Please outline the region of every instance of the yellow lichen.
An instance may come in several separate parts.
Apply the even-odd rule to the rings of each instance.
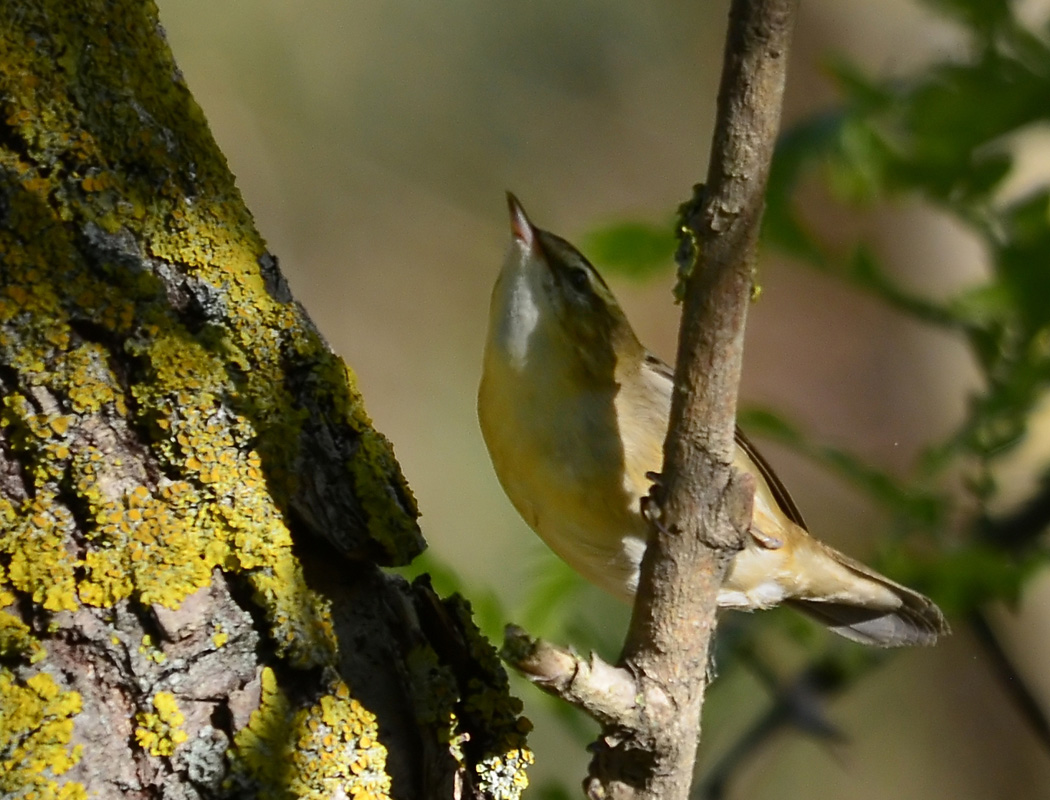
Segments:
[[[29,626],[13,615],[5,611],[0,611],[0,657],[7,658],[18,656],[28,659],[30,663],[36,663],[46,657],[46,650],[33,634]]]
[[[229,641],[229,633],[222,629],[222,625],[216,625],[212,634],[212,642],[215,648],[220,649]]]
[[[309,593],[276,585],[292,558],[283,509],[297,484],[295,461],[305,413],[286,384],[289,355],[327,381],[323,365],[335,359],[295,305],[270,296],[259,265],[265,250],[199,111],[156,35],[155,19],[134,3],[115,13],[128,21],[102,49],[89,45],[92,29],[72,22],[89,12],[73,0],[66,15],[47,17],[36,7],[13,19],[0,8],[0,36],[12,36],[0,68],[9,138],[24,148],[0,148],[0,168],[5,168],[5,223],[0,242],[6,277],[0,289],[0,353],[21,387],[46,386],[62,407],[60,413],[41,413],[21,390],[7,394],[0,414],[47,507],[43,525],[2,530],[9,543],[30,532],[33,557],[12,565],[10,583],[55,610],[76,608],[77,601],[105,607],[127,598],[174,607],[208,582],[213,568],[250,571],[259,597],[271,598],[275,637],[299,663],[322,663],[332,649],[323,610]],[[96,413],[152,433],[151,449],[178,492],[150,485],[141,508],[111,491],[120,461],[77,433],[81,423]],[[185,289],[215,307],[211,323],[190,331],[158,274],[131,264],[145,256],[167,271],[186,275]],[[79,560],[65,544],[55,486],[63,482],[74,486],[75,507],[89,509],[89,546]],[[376,537],[403,530],[411,545],[385,544],[409,557],[420,547],[410,516],[374,501],[368,509],[399,524],[369,526]],[[355,466],[346,473],[365,493],[398,472],[392,459],[372,459],[372,467]],[[81,92],[93,92],[108,79],[118,92],[102,106],[81,103]],[[94,262],[86,263],[74,229],[88,232]],[[139,58],[138,82],[128,83],[122,59]],[[110,365],[130,358],[132,370],[118,379]],[[97,331],[97,338],[83,339],[82,323]],[[47,589],[43,575],[58,575],[56,588]],[[36,31],[56,31],[56,39],[31,35]],[[346,411],[356,421],[360,403]],[[304,614],[294,608],[305,597]]]
[[[369,533],[390,555],[391,565],[406,564],[422,550],[414,520],[418,513],[414,496],[398,468],[391,443],[375,429],[368,415],[353,372],[339,357],[326,351],[316,355],[319,375],[324,379],[321,384],[330,394],[331,402],[342,415],[343,422],[359,436],[358,448],[353,461],[347,465],[353,478],[355,495],[368,513]],[[389,474],[395,482],[399,497],[407,509],[402,509],[400,504],[391,502],[390,487],[375,482],[375,474]]]
[[[163,664],[167,662],[167,656],[155,643],[151,635],[144,634],[137,651],[147,659],[157,664]]]
[[[376,718],[353,697],[345,683],[335,677],[330,680],[329,692],[308,707],[294,710],[271,669],[265,668],[262,675],[262,698],[260,706],[252,715],[247,726],[235,734],[234,745],[229,754],[233,768],[228,787],[242,794],[249,793],[267,800],[311,800],[343,795],[360,800],[388,798],[391,780],[386,772],[386,749],[378,740]]]
[[[289,547],[283,551],[275,551],[282,556],[270,569],[253,570],[248,576],[254,591],[254,598],[265,609],[273,630],[274,640],[280,654],[297,666],[306,667],[319,664],[332,664],[337,650],[337,645],[328,600],[307,587],[300,565]]]
[[[242,576],[265,613],[278,654],[295,666],[314,667],[333,664],[337,646],[326,601],[307,587],[293,550],[287,512],[300,485],[301,447],[307,423],[319,424],[301,404],[302,385],[314,392],[320,422],[351,443],[355,456],[331,485],[352,484],[367,531],[348,528],[348,537],[372,538],[386,562],[406,562],[422,548],[412,500],[387,441],[372,429],[348,368],[327,347],[296,304],[272,295],[259,263],[267,253],[200,112],[161,41],[153,4],[115,0],[109,12],[121,25],[87,25],[97,11],[83,0],[59,4],[0,5],[0,84],[6,133],[0,149],[0,264],[0,359],[10,386],[0,404],[0,425],[27,482],[26,493],[0,499],[0,607],[29,598],[51,613],[124,601],[175,608],[222,569]],[[38,637],[14,616],[0,612],[0,653],[31,661],[45,653]],[[140,730],[165,723],[155,702]],[[164,653],[148,646],[144,654],[159,662]],[[68,624],[54,614],[45,631]],[[355,554],[372,542],[351,542]]]
[[[498,800],[519,800],[521,794],[528,785],[526,769],[534,763],[534,757],[531,751],[526,748],[514,748],[504,754],[487,757],[475,767],[479,786],[485,796]]]
[[[7,669],[0,668],[0,797],[33,797],[41,799],[86,800],[87,794],[82,784],[75,782],[60,783],[55,780],[75,765],[81,758],[82,746],[69,747],[73,732],[73,717],[81,711],[81,699],[78,693],[61,689],[47,673],[39,673],[20,683]]]
[[[78,561],[68,550],[68,535],[74,524],[71,514],[62,505],[55,503],[52,495],[42,493],[33,498],[23,501],[15,521],[0,528],[0,554],[7,554],[9,558],[5,579],[13,589],[24,593],[50,611],[72,610],[76,608],[75,585],[75,569]]]
[[[12,592],[5,588],[6,571],[0,564],[0,658],[26,658],[31,664],[36,663],[46,657],[46,651],[26,623],[5,609],[14,604],[16,597]],[[3,503],[0,503],[0,519],[4,518]]]
[[[137,713],[135,719],[137,724],[135,732],[136,740],[142,748],[152,755],[169,757],[174,754],[176,748],[187,740],[187,733],[181,728],[185,721],[174,696],[167,692],[158,692],[152,697],[153,712],[141,711]]]

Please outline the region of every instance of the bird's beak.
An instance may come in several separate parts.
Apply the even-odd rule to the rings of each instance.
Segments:
[[[538,245],[538,239],[535,228],[529,220],[521,204],[512,192],[506,193],[510,217],[511,229],[514,238],[528,250],[535,250]]]

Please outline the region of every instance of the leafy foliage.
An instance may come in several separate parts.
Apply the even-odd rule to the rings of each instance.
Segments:
[[[636,221],[626,221],[608,225],[597,229],[584,238],[583,248],[603,269],[636,279],[647,278],[669,265],[676,246],[673,226],[669,223],[662,226]]]
[[[820,463],[864,493],[888,514],[894,536],[887,537],[877,565],[885,572],[930,594],[958,625],[973,621],[977,636],[1036,735],[1046,740],[1047,720],[1010,667],[982,615],[988,601],[1017,602],[1028,578],[1046,565],[1050,551],[1050,473],[1044,475],[1017,511],[992,513],[1003,493],[997,484],[995,467],[1029,437],[1043,435],[1032,430],[1034,415],[1050,394],[1050,187],[1040,184],[1021,196],[1003,190],[1014,174],[1019,139],[1045,127],[1050,117],[1050,42],[1046,32],[1025,29],[1006,0],[932,0],[928,3],[956,21],[970,35],[967,53],[896,80],[871,79],[843,60],[830,65],[843,102],[783,133],[770,175],[763,243],[878,299],[912,320],[950,332],[967,345],[982,376],[961,425],[943,440],[930,440],[912,475],[900,479],[841,449],[822,445],[776,413],[755,408],[740,414],[740,423],[753,434],[775,439]],[[863,238],[842,245],[805,216],[800,197],[815,181],[841,204],[858,211],[905,196],[922,200],[967,228],[981,244],[988,265],[985,280],[945,299],[924,296],[903,285]],[[822,649],[801,631],[779,626],[810,658],[793,679],[775,673],[762,658],[771,648],[762,624],[739,633],[720,652],[726,673],[742,666],[769,686],[772,704],[719,762],[711,766],[698,796],[720,798],[726,779],[774,728],[789,725],[815,736],[812,719],[824,720],[820,699],[842,691],[883,660],[884,654],[828,642]],[[953,477],[969,476],[961,492]]]
[[[966,456],[976,458],[987,479],[973,482],[986,496],[995,490],[989,467],[1025,435],[1030,413],[1050,383],[1050,189],[1043,186],[1018,199],[1004,200],[1000,191],[1014,164],[1017,137],[1050,120],[1050,44],[1021,25],[1007,3],[945,0],[933,4],[967,26],[972,41],[966,58],[934,65],[904,80],[873,81],[844,63],[832,69],[844,96],[843,106],[796,127],[783,137],[771,177],[765,235],[767,243],[882,299],[885,303],[920,321],[952,330],[964,338],[983,374],[984,389],[972,397],[968,418],[948,441],[931,443],[924,465],[931,474]],[[990,274],[986,281],[942,302],[914,294],[897,283],[864,241],[837,250],[822,240],[805,219],[794,199],[805,179],[817,172],[843,201],[873,203],[904,194],[917,195],[968,227],[984,245]],[[872,496],[900,512],[899,502],[868,481]]]
[[[753,434],[776,439],[837,473],[887,512],[896,535],[888,538],[878,565],[886,572],[929,593],[958,624],[972,619],[985,633],[977,637],[986,648],[997,646],[981,616],[983,605],[994,599],[1014,604],[1024,591],[1025,581],[1047,563],[1050,520],[1050,473],[1034,483],[1033,494],[1008,516],[992,514],[1002,494],[995,468],[1031,435],[1034,413],[1050,394],[1050,187],[1040,184],[1021,196],[1003,191],[1008,178],[1014,177],[1019,139],[1046,126],[1050,113],[1050,46],[1045,33],[1026,30],[1003,0],[940,0],[930,3],[964,27],[971,38],[967,53],[898,80],[873,80],[843,61],[830,67],[844,98],[840,106],[803,122],[782,136],[770,179],[764,231],[765,244],[873,296],[913,320],[948,331],[967,345],[982,376],[961,425],[943,440],[931,440],[912,475],[898,479],[849,452],[822,445],[773,412],[755,409],[740,414],[741,424]],[[833,243],[802,211],[801,190],[817,180],[841,204],[859,210],[903,197],[918,198],[969,229],[986,254],[987,277],[946,299],[923,296],[902,285],[868,242]],[[747,636],[728,661],[753,668],[756,635]],[[843,664],[850,651],[834,643],[809,664]],[[882,659],[861,660],[848,679],[822,689],[824,695],[840,691]],[[1038,734],[1046,722],[1031,704],[1023,710]],[[969,476],[961,493],[952,478],[959,474]],[[772,687],[775,707],[788,689]],[[992,662],[1004,663],[1003,653],[992,649]],[[721,776],[728,768],[719,763],[712,772]]]

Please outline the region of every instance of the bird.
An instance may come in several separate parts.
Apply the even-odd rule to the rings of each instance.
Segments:
[[[642,505],[662,464],[673,386],[673,371],[642,345],[606,282],[579,250],[563,238],[533,225],[517,197],[507,192],[512,240],[492,292],[478,398],[478,416],[483,438],[502,489],[529,527],[563,560],[588,581],[628,602],[635,596],[649,529]],[[734,555],[716,601],[720,607],[754,612],[783,604],[799,610],[847,639],[873,646],[930,645],[950,630],[941,611],[929,598],[886,577],[814,538],[786,488],[763,456],[737,427],[733,467],[753,477],[755,486],[753,516],[742,549]]]

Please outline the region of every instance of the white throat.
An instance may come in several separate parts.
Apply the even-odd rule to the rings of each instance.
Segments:
[[[540,284],[543,276],[530,261],[528,252],[516,241],[507,254],[501,277],[495,289],[490,316],[491,335],[497,339],[494,343],[504,352],[509,366],[518,371],[524,370],[529,359],[530,347],[535,345],[534,338],[540,323],[542,297],[537,295],[544,290]]]
[[[534,290],[527,275],[520,271],[513,276],[512,282],[508,289],[508,312],[504,317],[504,329],[503,333],[504,343],[512,365],[519,370],[525,367],[529,350],[529,342],[537,328],[540,312],[534,294]]]

